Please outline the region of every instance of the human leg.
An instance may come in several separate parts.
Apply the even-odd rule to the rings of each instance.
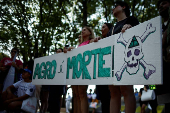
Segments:
[[[49,109],[48,109],[50,113],[60,113],[61,103],[61,96],[63,93],[63,86],[61,85],[51,85],[49,91]]]
[[[1,110],[9,109],[8,108],[9,102],[7,105],[5,101],[7,101],[11,99],[17,98],[17,96],[12,93],[7,93],[9,92],[5,91],[2,93],[2,109]]]
[[[12,93],[7,93],[9,92],[5,91],[3,92],[1,98],[2,96],[2,101],[4,102],[6,100],[12,99],[18,97]]]
[[[50,99],[49,102],[48,111],[51,113],[60,113],[60,104],[61,98],[55,97],[55,99],[53,100]]]
[[[49,86],[42,86],[41,91],[40,98],[41,102],[40,113],[45,113],[47,111],[48,105],[49,91]]]
[[[36,87],[35,93],[37,100],[37,110],[40,109],[41,105],[40,107],[40,99],[41,87],[43,86],[39,85],[35,85]]]
[[[89,111],[88,101],[87,96],[87,91],[86,93],[88,86],[89,85],[79,85],[78,88],[78,92],[80,97],[81,107],[81,113],[88,113]]]
[[[101,100],[101,102],[102,106],[101,104],[102,109],[102,113],[110,113],[110,100],[111,96],[110,98],[110,93],[108,85],[96,85],[97,99]]]
[[[136,101],[134,93],[133,86],[131,85],[123,85],[125,86],[120,86],[121,93],[124,97],[125,107],[125,112],[128,113],[135,113],[136,107]]]
[[[149,101],[149,103],[152,109],[152,113],[157,113],[157,109],[158,103],[157,105],[157,100],[153,100]]]
[[[96,110],[94,107],[92,113],[95,113],[95,109]]]
[[[106,100],[103,99],[101,103],[102,103],[102,113],[110,113],[110,99],[106,99]]]
[[[21,110],[22,102],[24,101],[13,101],[15,102],[11,102],[8,106],[8,110],[16,112],[14,111],[20,111]]]
[[[111,94],[110,107],[110,113],[120,113],[121,103],[121,96],[120,87],[119,86],[109,85],[109,89]]]
[[[141,111],[141,113],[145,113],[145,110],[146,104],[142,104]]]
[[[73,93],[73,113],[81,113],[81,106],[80,99],[78,91],[78,85],[71,85]]]
[[[66,101],[66,113],[69,113],[70,102],[68,101]]]

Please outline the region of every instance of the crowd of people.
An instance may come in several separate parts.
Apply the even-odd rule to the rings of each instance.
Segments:
[[[136,109],[136,101],[135,96],[139,95],[139,99],[141,108],[141,113],[145,113],[145,106],[149,103],[152,108],[152,113],[157,113],[156,108],[158,104],[162,102],[165,106],[165,113],[170,113],[170,98],[167,98],[167,95],[170,94],[169,86],[168,81],[168,69],[170,65],[169,61],[170,59],[170,52],[169,50],[170,44],[168,27],[169,23],[169,15],[168,11],[170,6],[170,0],[159,0],[157,4],[158,9],[159,13],[163,20],[162,34],[163,34],[162,40],[163,62],[163,85],[157,85],[155,92],[157,96],[155,100],[147,102],[142,102],[140,99],[143,90],[147,91],[148,87],[146,86],[138,92],[134,93],[133,86],[131,85],[121,85],[117,86],[113,85],[96,85],[95,95],[91,96],[87,94],[88,85],[71,85],[73,95],[72,102],[72,106],[73,113],[89,113],[89,102],[98,102],[95,100],[101,100],[102,106],[102,113],[120,113],[121,105],[121,96],[125,97],[124,98],[125,106],[125,113],[135,113]],[[11,112],[9,111],[17,112],[24,111],[21,108],[24,101],[32,97],[37,97],[41,102],[37,101],[37,105],[40,109],[40,113],[50,112],[51,113],[60,113],[60,109],[62,105],[62,94],[63,98],[67,93],[67,86],[63,85],[48,85],[36,86],[31,83],[33,68],[34,61],[30,61],[24,64],[19,60],[16,59],[19,54],[19,50],[16,48],[11,49],[11,58],[3,58],[0,62],[0,73],[1,77],[0,82],[0,108],[1,112]],[[86,26],[83,27],[80,35],[78,47],[86,45],[93,42],[97,43],[101,39],[122,32],[123,34],[126,30],[139,24],[139,22],[136,17],[130,15],[130,9],[127,3],[123,1],[118,1],[114,3],[114,7],[112,10],[113,15],[117,20],[117,21],[114,27],[112,23],[103,23],[101,31],[103,37],[95,37],[93,30],[90,27]],[[56,54],[61,52],[68,53],[66,52],[76,48],[74,47],[64,47],[63,49],[61,48],[57,49]],[[65,106],[70,106],[67,102]],[[12,73],[14,74],[9,77],[8,76]],[[164,101],[160,100],[159,98],[164,99]],[[70,97],[66,101],[70,101]],[[95,109],[93,109],[93,113],[95,113]],[[13,82],[8,83],[9,80]]]

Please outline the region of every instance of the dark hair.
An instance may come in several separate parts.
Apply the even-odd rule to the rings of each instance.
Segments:
[[[159,10],[160,3],[164,1],[166,1],[170,3],[170,1],[168,0],[159,0],[157,3],[157,7]]]
[[[127,3],[123,1],[116,1],[115,3],[116,5],[120,5],[121,7],[125,6],[125,7],[124,11],[127,17],[131,16],[130,15],[130,9]]]
[[[146,86],[146,89],[149,89],[149,86],[148,85],[144,85],[145,88]]]
[[[34,60],[29,60],[29,61],[23,64],[25,70],[26,69],[30,69],[28,70],[32,71],[32,74],[30,74],[31,76],[29,78],[31,81],[33,73],[34,64]],[[20,70],[22,73],[23,69]]]
[[[114,26],[110,23],[103,23],[106,24],[109,29],[109,30]]]
[[[63,53],[63,49],[61,48],[58,48],[56,51],[56,53],[58,49],[60,49]]]
[[[16,50],[19,55],[19,49],[15,47],[13,48],[12,49],[12,50]]]
[[[34,64],[34,60],[29,60],[26,65],[27,69],[30,69],[28,70],[32,71],[32,74],[29,75],[31,75],[30,78],[31,81],[33,73]]]

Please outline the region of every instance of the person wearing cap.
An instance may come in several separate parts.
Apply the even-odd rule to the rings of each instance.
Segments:
[[[125,107],[125,112],[128,113],[135,113],[136,107],[136,103],[134,93],[133,86],[131,85],[120,85],[122,86],[109,85],[110,92],[111,96],[110,107],[110,113],[120,113],[121,103],[121,95],[125,96],[124,97]],[[128,29],[134,26],[139,24],[139,22],[135,17],[131,16],[130,15],[130,9],[127,3],[123,1],[117,1],[117,3],[116,1],[113,9],[112,9],[114,17],[117,19],[117,22],[115,26],[108,32],[107,37],[121,32],[124,33],[126,29]]]
[[[22,80],[17,82],[10,86],[2,93],[3,107],[4,109],[8,111],[12,111],[17,112],[21,110],[21,108],[23,100],[25,100],[32,96],[34,96],[34,92],[36,88],[35,85],[32,84],[32,71],[29,69],[23,69],[22,76]],[[17,95],[14,95],[13,92],[15,89],[18,89],[18,91]]]

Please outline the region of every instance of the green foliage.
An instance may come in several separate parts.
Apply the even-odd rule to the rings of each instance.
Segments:
[[[13,47],[17,47],[20,49],[20,53],[24,62],[39,57],[54,54],[56,48],[63,48],[65,44],[71,43],[72,46],[76,46],[78,43],[77,37],[81,34],[81,30],[83,26],[88,26],[92,28],[97,36],[101,36],[101,30],[100,32],[101,27],[104,22],[112,23],[113,25],[116,24],[116,20],[112,14],[112,7],[116,0],[57,0],[3,0],[0,3],[1,10],[0,21],[0,47],[5,51],[9,51]],[[141,23],[152,18],[158,16],[158,11],[156,7],[157,0],[125,0],[131,7],[131,15],[136,16]]]

